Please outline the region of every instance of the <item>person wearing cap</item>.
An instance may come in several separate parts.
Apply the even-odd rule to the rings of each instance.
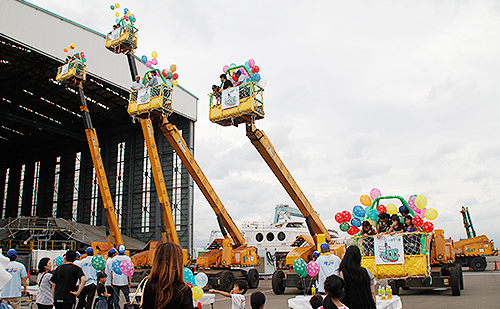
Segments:
[[[76,258],[73,264],[79,266],[80,266],[82,254],[77,251],[76,252]]]
[[[97,271],[92,264],[92,260],[94,253],[93,247],[89,247],[84,251],[87,253],[87,257],[81,260],[79,265],[83,272],[87,280],[84,287],[82,291],[78,297],[78,302],[77,309],[81,309],[85,307],[87,309],[92,309],[92,306],[97,283]]]
[[[111,275],[111,282],[113,289],[113,296],[115,309],[120,309],[120,303],[119,305],[120,297],[120,290],[124,295],[126,304],[130,302],[129,296],[130,292],[131,278],[123,274],[117,274],[112,268]],[[113,258],[113,262],[118,260],[119,261],[127,260],[130,261],[132,260],[126,254],[125,256],[126,249],[124,245],[118,245],[118,255]]]
[[[21,296],[26,295],[27,287],[28,286],[27,279],[27,272],[25,266],[21,263],[16,261],[17,257],[17,251],[14,249],[9,249],[6,255],[11,260],[7,265],[6,270],[12,277],[10,281],[0,290],[0,299],[4,302],[9,304],[15,309],[21,308]]]
[[[238,70],[235,72],[235,76],[238,78],[237,82],[233,85],[236,87],[241,85],[245,83],[246,82],[246,78],[243,74],[242,75],[240,70]]]
[[[108,294],[113,295],[114,293],[113,288],[111,284],[111,277],[112,267],[113,257],[115,257],[118,252],[113,246],[108,252],[108,258],[107,258],[104,271],[107,277],[106,278],[105,286]],[[111,309],[113,308],[113,299],[112,297],[108,297],[108,308]]]
[[[340,258],[330,252],[330,246],[327,242],[323,242],[320,247],[321,249],[321,253],[319,257],[318,257],[316,261],[319,267],[319,271],[317,277],[317,282],[316,286],[317,286],[318,293],[325,294],[324,284],[327,277],[333,274],[338,275],[339,273],[338,269],[341,262]]]
[[[50,280],[52,284],[52,289],[54,297],[54,304],[56,309],[73,309],[76,302],[76,297],[79,296],[86,282],[86,278],[81,268],[73,264],[76,258],[76,252],[73,250],[68,250],[65,255],[65,263],[62,265],[56,268]],[[77,281],[80,281],[79,285],[77,287]]]

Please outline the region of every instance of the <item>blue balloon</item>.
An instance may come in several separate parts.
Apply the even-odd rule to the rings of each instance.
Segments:
[[[260,74],[256,73],[253,74],[253,79],[258,82],[262,79],[261,78]]]
[[[147,62],[147,57],[148,56],[144,55],[141,57],[141,61],[145,63]]]
[[[352,218],[351,223],[352,226],[360,228],[359,227],[361,226],[361,222],[360,220],[356,218]]]
[[[118,17],[115,21],[117,25],[120,21],[120,20]]]
[[[379,214],[378,210],[374,209],[372,209],[368,212],[368,216],[371,220],[376,221],[378,220],[378,216]]]
[[[121,268],[120,270],[121,260],[115,260],[114,262],[113,260],[111,267],[112,265],[112,268],[113,272],[114,272],[119,275],[123,274],[122,273]]]
[[[354,216],[360,218],[364,218],[366,214],[365,210],[362,206],[356,205],[358,206],[354,206],[353,211]]]
[[[124,8],[124,14],[128,14],[126,13],[130,10],[128,8]]]
[[[183,273],[184,279],[186,283],[190,283],[194,285],[195,283],[195,278],[192,272],[189,268],[185,267],[184,266]]]
[[[84,63],[88,61],[86,60],[88,59],[84,58],[82,60]]]

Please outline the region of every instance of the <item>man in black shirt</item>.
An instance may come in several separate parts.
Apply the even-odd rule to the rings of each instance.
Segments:
[[[68,250],[65,255],[66,262],[55,270],[50,280],[52,284],[52,289],[54,297],[54,304],[56,309],[72,309],[76,302],[76,298],[81,292],[86,282],[86,279],[81,268],[73,264],[76,258],[76,252],[73,250]],[[77,288],[77,281],[80,280],[79,286]]]
[[[228,80],[226,75],[225,74],[221,74],[220,77],[222,84],[223,84],[222,87],[223,90],[227,89],[231,87],[233,87],[233,86],[232,82]]]

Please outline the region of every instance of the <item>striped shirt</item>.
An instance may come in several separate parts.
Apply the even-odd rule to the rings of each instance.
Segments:
[[[52,305],[53,303],[52,284],[51,286],[50,278],[52,277],[52,273],[46,273],[42,274],[39,274],[37,280],[39,287],[39,289],[36,298],[36,302],[37,304],[46,305]]]

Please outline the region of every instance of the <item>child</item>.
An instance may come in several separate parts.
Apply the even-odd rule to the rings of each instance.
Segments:
[[[327,295],[324,300],[323,305],[323,309],[331,309],[335,308],[344,309],[350,309],[338,300],[343,297],[344,293],[345,283],[343,279],[335,275],[330,275],[325,281],[325,291]]]
[[[97,273],[97,276],[98,282],[96,290],[97,292],[98,300],[96,308],[99,309],[107,309],[108,307],[108,300],[107,298],[111,296],[110,294],[106,292],[105,284],[107,275],[101,271],[101,272]]]
[[[415,226],[414,226],[412,217],[408,215],[406,216],[405,217],[405,223],[404,232],[410,233],[419,231],[418,230]]]
[[[262,292],[258,291],[251,294],[250,301],[251,299],[251,308],[254,309],[263,309],[266,300],[265,296]]]
[[[373,227],[369,221],[366,220],[362,222],[362,235],[363,237],[372,236],[376,234],[376,232]]]
[[[242,280],[237,280],[234,284],[233,290],[229,293],[222,291],[215,290],[211,289],[208,291],[211,293],[217,293],[227,297],[230,297],[232,300],[232,309],[244,309],[245,307],[245,297],[244,295],[248,289],[248,285],[246,281]]]
[[[313,309],[317,309],[323,306],[323,297],[321,295],[317,294],[316,294],[309,301],[312,308]]]
[[[394,234],[403,232],[404,230],[404,226],[400,221],[399,217],[397,214],[393,214],[391,217],[391,221],[392,221],[391,225],[388,231],[391,234],[389,235],[394,235]]]
[[[381,213],[380,212],[379,217],[377,232],[377,238],[381,238],[381,234],[385,233],[389,230],[390,226],[389,221],[389,214],[385,213]]]

